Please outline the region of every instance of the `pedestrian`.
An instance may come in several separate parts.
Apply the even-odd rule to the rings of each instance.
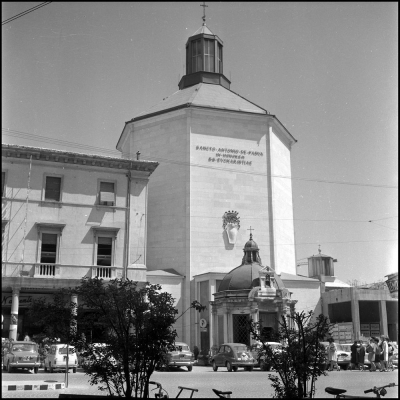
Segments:
[[[25,336],[23,340],[24,341],[31,341],[31,339],[27,332],[26,331]]]
[[[353,344],[350,348],[351,350],[351,354],[350,369],[357,368],[358,361],[357,352],[358,347],[357,346],[358,342],[356,339]]]
[[[338,370],[337,359],[337,348],[333,338],[329,338],[328,340],[329,344],[327,348],[328,362],[328,371],[332,371],[334,367],[335,366]]]
[[[382,352],[382,346],[380,341],[378,337],[374,337],[375,343],[376,341],[377,346],[375,354],[375,360],[376,368],[380,370],[381,368],[381,361],[380,357]]]
[[[388,369],[393,371],[394,369],[393,364],[393,360],[394,348],[392,343],[391,343],[389,338],[387,336],[388,348]]]
[[[198,346],[194,346],[193,350],[194,356],[195,361],[197,362],[199,353],[199,349]]]
[[[366,350],[368,354],[368,359],[371,365],[370,373],[376,371],[375,356],[375,355],[377,348],[377,344],[374,338],[371,337],[370,342],[368,345]]]
[[[381,366],[380,371],[383,372],[388,372],[388,357],[389,359],[388,344],[386,338],[384,335],[381,335],[381,345],[382,351],[380,355]]]
[[[365,348],[360,340],[359,342],[358,340],[357,350],[358,364],[361,371],[364,371],[365,351]]]

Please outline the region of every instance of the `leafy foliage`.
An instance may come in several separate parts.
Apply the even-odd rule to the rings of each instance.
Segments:
[[[250,328],[253,338],[263,343],[263,349],[268,359],[271,363],[273,367],[278,373],[278,375],[269,374],[268,376],[275,391],[275,398],[310,398],[314,396],[315,392],[315,383],[320,375],[326,375],[325,369],[326,357],[325,347],[320,343],[327,335],[329,331],[330,325],[327,318],[321,314],[315,319],[312,312],[306,313],[302,312],[300,313],[294,313],[290,316],[286,318],[282,317],[282,322],[279,322],[279,327],[278,332],[268,336],[260,334],[261,328],[260,323],[252,323]],[[275,341],[283,343],[284,347],[282,352],[275,352],[272,347],[266,344],[267,341]]]
[[[47,302],[44,298],[33,301],[29,316],[42,331],[47,343],[58,341],[74,345],[85,361],[83,365],[86,374],[90,375],[90,384],[99,386],[99,390],[106,390],[109,394],[128,398],[149,397],[149,380],[157,365],[163,364],[169,351],[174,349],[174,344],[177,334],[173,326],[177,319],[191,308],[199,312],[207,308],[194,300],[185,312],[176,318],[178,312],[174,306],[174,300],[169,293],[161,292],[162,286],[119,279],[108,281],[96,278],[83,278],[79,287],[72,289],[63,289],[54,294],[54,302]],[[101,343],[92,343],[92,338],[86,333],[96,331]],[[78,295],[79,306],[70,301],[72,294]]]

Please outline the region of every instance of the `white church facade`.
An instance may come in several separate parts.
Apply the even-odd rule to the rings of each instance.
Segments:
[[[226,274],[239,265],[243,255],[243,247],[252,231],[263,254],[264,265],[271,267],[279,275],[284,274],[298,286],[311,288],[311,309],[319,302],[319,281],[296,276],[296,266],[291,179],[291,149],[296,141],[275,115],[230,90],[230,83],[223,73],[223,42],[204,25],[188,39],[186,46],[186,74],[179,83],[179,90],[142,114],[125,123],[117,148],[125,158],[134,158],[138,151],[144,158],[160,161],[160,167],[152,174],[148,190],[147,268],[149,281],[161,283],[167,278],[176,280],[171,291],[176,293],[180,282],[182,286],[177,308],[184,312],[195,299],[204,302],[213,301],[220,283]],[[180,339],[203,348],[217,344],[210,307],[201,315],[186,312],[177,328]],[[162,286],[168,291],[169,283]]]

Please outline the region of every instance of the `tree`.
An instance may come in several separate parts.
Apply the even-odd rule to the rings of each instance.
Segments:
[[[30,318],[43,330],[43,334],[53,342],[57,340],[73,345],[87,361],[84,366],[86,374],[90,375],[90,384],[99,386],[99,390],[108,390],[109,394],[130,398],[148,397],[150,377],[154,371],[156,365],[161,364],[169,351],[174,349],[174,344],[177,334],[173,326],[177,319],[190,309],[201,311],[205,309],[196,299],[178,318],[173,298],[169,293],[161,292],[162,286],[119,279],[108,281],[96,278],[83,278],[79,287],[72,289],[64,289],[55,293],[53,302],[48,302],[44,298],[34,301],[30,310]],[[97,330],[100,344],[94,344],[87,332]],[[72,294],[77,295],[79,306],[67,300]]]
[[[320,343],[328,334],[330,325],[327,318],[321,314],[315,319],[312,312],[306,313],[303,312],[299,313],[294,313],[290,316],[286,318],[282,316],[282,322],[279,322],[279,330],[274,334],[265,335],[261,333],[261,327],[259,323],[251,323],[250,328],[253,338],[263,343],[262,349],[266,356],[271,362],[278,375],[269,374],[268,377],[271,381],[275,391],[275,398],[310,398],[314,396],[315,392],[315,382],[320,375],[326,375],[325,369],[326,357],[325,347]],[[266,342],[268,341],[277,341],[284,344],[282,352],[275,352]]]
[[[54,293],[52,302],[48,302],[45,298],[34,299],[28,312],[33,325],[40,328],[42,332],[35,337],[37,343],[41,346],[39,350],[42,357],[47,354],[49,344],[59,341],[63,343],[67,344],[67,354],[69,355],[71,351],[69,347],[76,336],[78,320],[78,308],[77,304],[71,301],[71,290],[61,289]],[[65,375],[65,384],[68,388],[68,356],[67,358],[67,367]]]

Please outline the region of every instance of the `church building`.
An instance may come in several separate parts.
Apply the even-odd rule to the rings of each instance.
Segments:
[[[180,80],[177,91],[146,111],[126,122],[116,147],[124,158],[135,158],[139,151],[145,158],[158,161],[161,165],[152,175],[148,185],[147,276],[149,281],[160,283],[177,298],[178,311],[184,312],[195,298],[204,304],[216,302],[200,315],[194,312],[184,314],[176,327],[180,340],[206,349],[215,344],[218,317],[214,322],[211,311],[219,313],[224,302],[214,293],[233,290],[228,284],[226,274],[239,265],[243,257],[243,246],[249,238],[249,233],[253,232],[263,253],[264,267],[273,272],[277,292],[283,289],[281,277],[285,275],[295,288],[305,283],[312,286],[312,309],[319,301],[319,282],[314,279],[297,277],[296,271],[291,174],[291,149],[296,140],[276,116],[231,90],[231,83],[224,74],[224,42],[207,27],[203,17],[203,24],[186,42],[186,74]],[[247,276],[249,267],[253,269],[254,279],[258,279],[258,270],[262,268],[256,257],[253,264],[247,262],[246,254],[240,270]],[[258,286],[253,283],[248,287],[239,287],[247,291]],[[246,313],[252,312],[252,306],[246,306]],[[226,339],[233,333],[221,333]],[[250,249],[247,256],[254,257]],[[258,246],[253,249],[258,255]]]

